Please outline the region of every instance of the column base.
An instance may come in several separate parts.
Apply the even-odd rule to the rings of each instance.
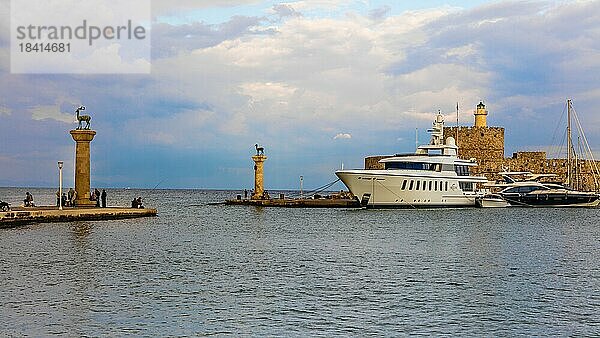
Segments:
[[[76,202],[76,207],[95,207],[96,205],[96,201],[91,201],[88,199],[77,199]]]

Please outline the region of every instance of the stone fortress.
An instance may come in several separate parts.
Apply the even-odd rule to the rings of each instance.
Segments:
[[[512,157],[505,158],[504,127],[487,127],[487,118],[488,112],[484,104],[480,101],[475,112],[475,124],[471,127],[444,127],[444,138],[454,137],[459,148],[458,156],[463,159],[474,159],[479,163],[477,167],[472,168],[472,173],[476,175],[484,175],[490,180],[498,180],[502,178],[497,174],[503,171],[530,172],[537,174],[556,174],[556,177],[547,177],[541,181],[567,182],[567,159],[562,158],[554,159],[548,159],[545,151],[520,151],[513,153]],[[594,179],[591,161],[579,161],[574,180],[573,186],[583,191],[598,191],[599,189]],[[365,158],[365,169],[383,169],[383,165],[377,162],[383,158],[391,156],[371,156]],[[600,161],[596,161],[596,165],[600,167]]]

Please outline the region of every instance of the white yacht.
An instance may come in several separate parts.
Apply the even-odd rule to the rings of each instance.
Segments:
[[[488,180],[482,176],[471,176],[469,168],[477,165],[474,159],[468,160],[462,160],[457,157],[458,148],[454,137],[448,137],[445,144],[443,134],[444,120],[442,115],[438,113],[432,129],[428,130],[431,134],[431,144],[418,146],[415,154],[397,155],[379,160],[385,169],[368,169],[340,170],[335,173],[354,195],[358,197],[362,205],[368,208],[419,208],[442,207],[465,207],[476,206],[476,198],[485,195],[477,190],[477,183],[485,184]]]

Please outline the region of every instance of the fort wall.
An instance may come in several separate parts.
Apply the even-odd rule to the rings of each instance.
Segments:
[[[456,143],[459,148],[458,155],[461,158],[468,159],[473,158],[477,159],[500,160],[504,159],[504,128],[498,127],[444,127],[444,138],[453,137],[456,139]]]

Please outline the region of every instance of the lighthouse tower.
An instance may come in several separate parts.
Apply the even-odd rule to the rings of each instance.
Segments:
[[[487,117],[488,113],[485,108],[486,108],[482,101],[477,106],[477,108],[475,114],[475,127],[487,127]]]

